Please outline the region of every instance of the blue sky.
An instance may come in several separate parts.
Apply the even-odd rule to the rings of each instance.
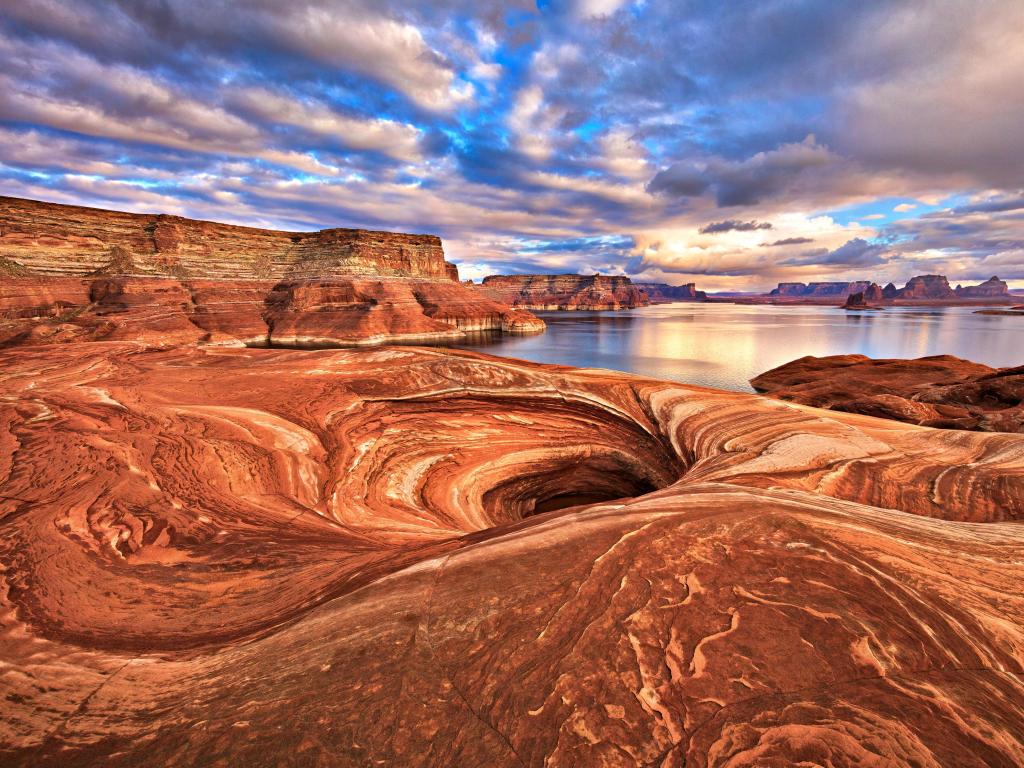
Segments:
[[[1024,5],[1020,0],[867,0],[854,4],[789,0],[545,0],[541,2],[346,0],[199,2],[180,0],[19,0],[0,9],[0,194],[292,229],[351,226],[438,233],[466,278],[504,272],[609,272],[721,290],[767,289],[777,281],[869,278],[900,283],[914,274],[938,271],[964,283],[997,275],[1024,287]]]

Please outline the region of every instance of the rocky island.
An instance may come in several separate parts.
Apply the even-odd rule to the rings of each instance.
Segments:
[[[0,283],[0,344],[65,342],[77,340],[135,340],[163,344],[198,343],[309,346],[460,338],[470,331],[533,333],[544,330],[543,322],[525,310],[513,308],[468,289],[459,282],[457,267],[445,260],[440,239],[435,236],[337,229],[309,233],[273,231],[165,216],[134,214],[0,197],[0,263],[7,274]]]
[[[589,311],[629,309],[648,305],[650,301],[647,294],[632,283],[629,277],[598,275],[567,275],[501,275],[485,277],[476,289],[489,298],[519,308],[531,310],[585,310]]]

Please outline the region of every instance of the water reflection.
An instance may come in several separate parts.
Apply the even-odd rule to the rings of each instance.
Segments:
[[[563,365],[608,368],[719,388],[750,391],[748,380],[757,374],[801,356],[858,353],[874,357],[916,357],[948,353],[998,367],[1024,364],[1024,346],[1020,345],[1024,319],[1017,317],[976,315],[971,308],[895,308],[874,312],[847,312],[837,308],[814,307],[747,306],[723,304],[678,304],[655,306],[623,312],[563,312],[539,313],[549,325],[543,335],[523,337],[482,334],[453,346],[478,349],[494,354]]]

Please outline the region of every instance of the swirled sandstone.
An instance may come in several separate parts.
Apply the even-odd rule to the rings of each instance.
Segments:
[[[703,766],[823,765],[1012,766],[1024,763],[1024,436],[945,431],[613,373],[535,365],[468,353],[406,348],[317,351],[192,347],[161,351],[113,343],[17,348],[0,353],[0,695],[0,760],[10,766],[356,765]]]
[[[819,358],[811,356],[798,359],[761,374],[750,381],[756,390],[782,400],[939,428],[1024,433],[1024,366],[998,369],[947,355],[932,356],[912,360],[894,359],[872,359],[862,355],[840,355]]]

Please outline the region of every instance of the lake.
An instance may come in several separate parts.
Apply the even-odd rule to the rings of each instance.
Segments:
[[[976,315],[974,307],[894,307],[883,311],[851,312],[832,307],[677,303],[616,312],[537,312],[549,324],[546,333],[534,336],[481,335],[452,346],[538,362],[613,369],[670,380],[738,391],[752,391],[748,380],[758,374],[799,357],[857,353],[877,358],[912,358],[946,353],[998,367],[1024,364],[1024,317]]]

